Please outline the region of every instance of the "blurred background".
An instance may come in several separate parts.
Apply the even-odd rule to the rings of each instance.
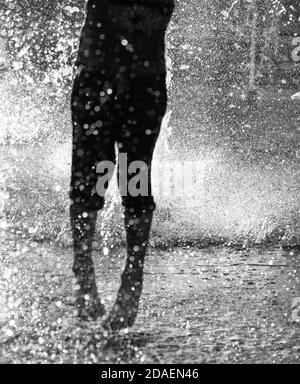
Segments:
[[[278,244],[292,237],[297,243],[300,232],[299,208],[300,108],[299,82],[300,50],[299,5],[297,0],[177,0],[175,12],[167,35],[169,77],[169,107],[155,154],[153,176],[154,189],[158,207],[153,230],[153,242],[158,246],[182,244],[232,244],[244,247],[253,245]],[[68,214],[68,189],[70,173],[71,148],[70,94],[80,31],[85,15],[85,0],[56,0],[40,2],[33,0],[0,0],[0,147],[1,157],[0,174],[0,231],[24,238],[70,245]],[[178,169],[178,162],[193,161],[202,163],[202,186],[190,184],[190,194],[166,196],[160,193],[161,164],[173,165],[175,176]],[[122,211],[115,183],[108,194],[106,206],[99,218],[99,242],[113,246],[123,242]],[[190,206],[189,199],[195,188],[201,188],[196,205]]]

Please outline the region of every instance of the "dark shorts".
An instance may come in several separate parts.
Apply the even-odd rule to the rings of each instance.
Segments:
[[[134,161],[143,161],[148,166],[148,196],[122,196],[122,202],[125,209],[136,212],[154,210],[155,206],[151,189],[151,165],[154,149],[160,130],[161,122],[166,110],[167,100],[165,73],[153,76],[138,77],[134,79],[113,77],[109,78],[100,73],[82,70],[75,78],[72,95],[73,147],[70,197],[73,203],[83,205],[88,209],[98,210],[104,207],[104,197],[98,194],[96,187],[99,176],[97,172],[97,164],[102,161],[109,161],[116,164],[116,150],[127,155],[128,165]],[[129,174],[127,176],[129,181],[135,175]]]

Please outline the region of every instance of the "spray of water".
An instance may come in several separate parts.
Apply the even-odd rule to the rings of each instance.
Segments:
[[[200,130],[207,139],[205,145],[196,139],[197,129],[202,124],[203,116],[211,114],[212,110],[201,109],[194,98],[193,88],[184,79],[173,74],[171,60],[173,45],[169,44],[168,66],[169,108],[164,120],[154,156],[153,175],[154,193],[158,207],[153,230],[155,239],[161,243],[173,243],[185,241],[205,244],[209,241],[220,241],[250,243],[259,243],[272,238],[279,239],[288,231],[298,231],[299,215],[299,176],[297,159],[288,159],[275,155],[271,162],[265,160],[263,156],[253,161],[248,157],[228,150],[228,142],[215,142],[216,133],[213,126],[205,126]],[[21,69],[8,71],[0,77],[0,140],[3,159],[0,193],[1,219],[1,228],[15,228],[41,238],[61,239],[68,230],[68,199],[67,195],[70,172],[71,150],[71,129],[69,105],[70,83],[62,80],[72,78],[72,67],[67,65],[67,55],[63,54],[59,57],[62,64],[47,72],[43,78],[36,79]],[[115,178],[108,193],[106,208],[101,214],[100,231],[105,248],[109,249],[114,242],[123,236],[120,201]],[[189,139],[189,145],[174,146],[173,142],[178,139],[175,127],[180,126]],[[182,44],[183,53],[195,53],[192,40],[189,45]],[[178,101],[178,87],[182,88],[181,94],[190,95],[190,101],[185,97]],[[183,63],[180,67],[189,79],[189,66]],[[256,138],[249,136],[244,148],[252,146]],[[185,166],[190,160],[197,165],[196,170]],[[63,36],[59,46],[62,52],[66,43]],[[172,41],[172,25],[167,38]],[[183,193],[177,186],[184,182]],[[168,169],[167,177],[161,170]],[[186,110],[191,112],[186,120]],[[187,176],[188,181],[181,181]]]

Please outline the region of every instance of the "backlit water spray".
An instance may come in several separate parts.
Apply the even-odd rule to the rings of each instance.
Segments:
[[[236,64],[229,48],[224,50],[230,62],[221,62],[219,73],[225,68],[231,80],[228,86],[211,79],[220,48],[226,41],[216,42],[215,25],[224,26],[222,16],[229,18],[228,11],[218,14],[216,24],[208,8],[221,3],[211,1],[183,0],[178,4],[168,36],[169,71],[168,75],[169,103],[155,152],[152,177],[157,208],[146,266],[144,291],[135,328],[126,331],[113,344],[99,322],[84,324],[77,322],[75,314],[72,265],[73,249],[59,246],[71,245],[68,192],[71,169],[71,141],[70,96],[74,57],[84,14],[84,1],[77,0],[78,8],[72,0],[39,3],[38,10],[34,1],[26,8],[14,0],[6,0],[0,11],[0,212],[1,275],[0,284],[0,320],[1,362],[110,363],[255,362],[299,362],[299,349],[297,331],[299,323],[299,304],[297,252],[283,252],[276,245],[286,238],[299,235],[299,125],[299,100],[291,89],[259,89],[257,102],[253,108],[245,104],[245,88],[234,86]],[[93,247],[98,289],[106,308],[110,308],[115,299],[125,255],[123,226],[121,201],[115,176],[106,197],[106,208],[100,212],[96,238]],[[204,247],[209,244],[238,245],[243,251],[225,247]],[[248,2],[236,2],[229,15],[233,14],[239,4]]]
[[[169,94],[169,104],[155,152],[152,176],[157,207],[153,230],[153,238],[156,244],[196,243],[200,245],[222,242],[247,245],[269,241],[280,241],[285,234],[297,231],[299,223],[299,160],[295,153],[282,150],[285,141],[293,140],[294,131],[270,127],[270,133],[256,129],[259,123],[254,119],[241,123],[239,127],[228,125],[224,132],[216,122],[214,106],[216,95],[192,78],[190,65],[183,62],[173,73],[174,46],[182,49],[183,55],[196,55],[198,48],[193,45],[193,40],[178,44],[172,25],[168,34],[169,70],[168,78]],[[2,213],[1,229],[8,229],[37,238],[70,244],[68,217],[68,192],[71,162],[71,127],[69,101],[72,73],[72,67],[66,64],[66,52],[60,55],[60,65],[55,69],[47,71],[42,79],[38,79],[21,68],[8,69],[0,75],[0,136],[5,174],[1,179],[1,201]],[[114,244],[118,244],[123,235],[122,212],[115,178],[108,193],[106,208],[101,214],[99,236],[107,253]],[[262,94],[259,106],[263,109],[267,101]],[[62,38],[58,45],[63,52],[66,40]],[[291,98],[289,93],[281,97],[287,104]],[[20,63],[27,52],[22,51],[19,58]],[[243,136],[235,135],[238,129]],[[6,53],[2,46],[2,57]],[[229,108],[234,108],[234,100]]]

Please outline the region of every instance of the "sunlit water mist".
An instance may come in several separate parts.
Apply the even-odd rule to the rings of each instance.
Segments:
[[[241,240],[245,242],[259,243],[265,241],[267,237],[278,231],[278,236],[290,226],[294,226],[298,209],[299,181],[297,169],[283,164],[268,166],[259,163],[250,165],[242,162],[238,159],[222,153],[222,148],[218,153],[212,150],[211,155],[188,162],[173,161],[174,155],[167,147],[167,127],[170,115],[167,115],[162,128],[162,134],[158,143],[154,158],[152,171],[153,189],[157,205],[157,213],[154,228],[155,235],[162,241],[192,241],[197,242],[211,238],[211,240],[225,239],[234,242]],[[70,165],[71,148],[70,143],[66,143],[54,149],[48,159],[52,178],[60,184],[67,183]],[[107,196],[107,220],[111,219],[114,209],[120,206],[120,200],[115,176]],[[191,175],[186,174],[190,171],[198,172],[196,182]],[[180,182],[184,184],[179,187]]]
[[[265,241],[270,235],[276,234],[276,239],[283,235],[287,228],[297,225],[299,186],[299,174],[295,165],[276,161],[268,166],[261,162],[249,164],[238,157],[228,153],[222,148],[205,148],[206,156],[201,156],[202,150],[200,146],[198,159],[194,157],[192,163],[175,161],[177,154],[168,147],[172,131],[172,104],[162,124],[161,136],[158,141],[154,158],[152,180],[157,209],[153,230],[154,236],[160,243],[193,242],[221,241],[253,243]],[[67,108],[54,116],[55,105],[51,105],[51,99],[44,99],[44,104],[37,104],[38,96],[45,93],[46,85],[29,83],[29,87],[18,87],[16,83],[1,82],[1,100],[6,107],[1,109],[1,125],[2,145],[1,150],[6,160],[2,172],[10,181],[9,194],[2,182],[1,193],[1,204],[3,209],[5,203],[15,201],[18,206],[10,216],[10,223],[21,214],[19,221],[25,222],[30,231],[38,236],[39,228],[43,227],[44,214],[50,211],[51,223],[56,221],[55,214],[62,214],[54,210],[62,206],[64,228],[68,228],[67,213],[68,200],[67,193],[69,182],[71,162],[71,129],[69,112]],[[107,203],[101,217],[101,235],[108,247],[122,232],[120,198],[114,177],[107,195]],[[58,142],[54,139],[46,144],[38,137],[54,133],[60,118],[67,132],[63,141]],[[14,146],[13,142],[21,137],[26,138],[27,145]],[[30,204],[36,204],[35,195],[43,208],[39,214]],[[196,181],[191,177],[186,178],[187,173],[192,172],[193,165],[197,164],[193,172],[198,172]],[[181,152],[186,160],[190,157],[183,147]],[[6,229],[2,214],[1,227]],[[51,232],[51,228],[45,228],[44,232]],[[184,184],[183,188],[178,187],[179,183]],[[27,211],[22,211],[24,204]],[[18,89],[17,95],[12,91]]]
[[[267,164],[264,160],[250,161],[220,145],[216,148],[213,142],[203,148],[200,144],[193,152],[193,159],[189,155],[189,151],[183,144],[178,154],[170,145],[174,139],[173,125],[187,125],[172,113],[174,106],[170,97],[169,109],[163,121],[161,132],[154,155],[152,175],[154,196],[157,203],[157,209],[153,229],[154,238],[161,243],[197,242],[203,243],[220,241],[250,243],[260,243],[268,239],[279,240],[282,235],[299,224],[299,172],[296,162],[285,162],[277,158]],[[70,85],[59,86],[57,70],[40,82],[26,76],[19,80],[11,74],[4,76],[0,83],[0,133],[1,151],[5,160],[1,166],[0,208],[2,213],[0,223],[2,230],[19,223],[32,235],[56,240],[61,238],[61,232],[68,231],[68,192],[71,164],[71,128],[69,102]],[[115,176],[107,194],[107,203],[100,220],[100,235],[109,248],[123,233],[120,202]],[[174,83],[178,82],[169,70],[168,77],[169,93],[172,97]],[[197,124],[200,112],[193,114],[193,130]],[[186,99],[180,104],[176,103],[184,112]],[[4,206],[8,213],[8,225],[5,219]],[[185,88],[185,95],[190,92]]]

